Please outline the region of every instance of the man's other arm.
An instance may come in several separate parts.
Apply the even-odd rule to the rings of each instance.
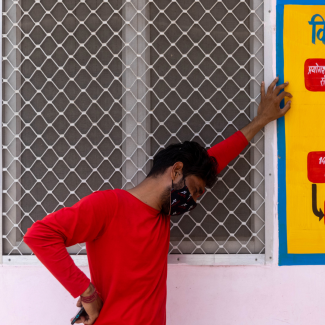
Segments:
[[[90,285],[90,280],[76,265],[67,251],[66,247],[81,243],[92,241],[101,236],[107,227],[115,212],[117,204],[116,194],[112,191],[98,191],[84,198],[71,207],[61,209],[45,217],[43,220],[37,221],[28,230],[24,238],[25,242],[44,265],[69,292],[75,298],[84,293]]]

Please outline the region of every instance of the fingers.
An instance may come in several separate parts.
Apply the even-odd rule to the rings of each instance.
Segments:
[[[284,107],[285,108],[281,109],[282,116],[284,115],[290,110],[291,106],[291,101],[288,101]]]
[[[289,82],[287,82],[283,84],[278,86],[274,89],[274,94],[277,96],[280,92],[281,90],[288,86]]]
[[[281,101],[286,97],[292,98],[293,97],[291,93],[286,92],[282,92],[280,95],[279,94],[277,98],[279,105]]]
[[[85,322],[87,321],[85,317],[84,316],[80,316],[75,322],[75,324],[79,324],[83,323],[87,324]],[[71,318],[70,320],[70,324],[72,322],[73,318]]]
[[[261,84],[261,93],[262,99],[265,95],[265,84],[264,80]]]
[[[87,324],[85,323],[89,321],[85,319],[87,318],[83,316],[82,316],[77,320],[76,324],[77,323],[80,323]]]
[[[278,83],[279,78],[277,77],[276,77],[273,82],[272,82],[268,88],[268,94],[271,94],[273,92],[274,86],[275,88],[277,81]]]

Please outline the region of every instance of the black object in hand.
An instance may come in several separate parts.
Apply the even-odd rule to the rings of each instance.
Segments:
[[[88,316],[88,315],[85,310],[84,307],[81,307],[81,308],[73,319],[71,323],[71,325],[72,325],[82,316],[86,316],[84,317]]]

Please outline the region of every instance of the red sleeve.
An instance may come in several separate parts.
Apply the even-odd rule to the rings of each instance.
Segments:
[[[223,141],[217,144],[208,150],[208,154],[216,158],[218,165],[217,172],[220,173],[229,163],[231,161],[239,155],[242,151],[248,144],[248,142],[246,138],[241,131],[238,131]]]
[[[56,278],[70,293],[75,298],[85,291],[89,285],[90,281],[88,277],[77,267],[67,251],[66,247],[81,243],[92,241],[103,234],[113,217],[117,207],[117,198],[115,192],[110,190],[108,191],[98,191],[84,198],[71,207],[62,209],[47,216],[43,220],[35,222],[31,228],[29,228],[24,238],[25,243],[29,246],[37,257]]]

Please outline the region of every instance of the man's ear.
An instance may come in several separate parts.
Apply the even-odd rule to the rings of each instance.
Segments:
[[[174,183],[178,183],[183,177],[183,163],[181,162],[176,162],[173,166],[171,172],[171,177]]]

